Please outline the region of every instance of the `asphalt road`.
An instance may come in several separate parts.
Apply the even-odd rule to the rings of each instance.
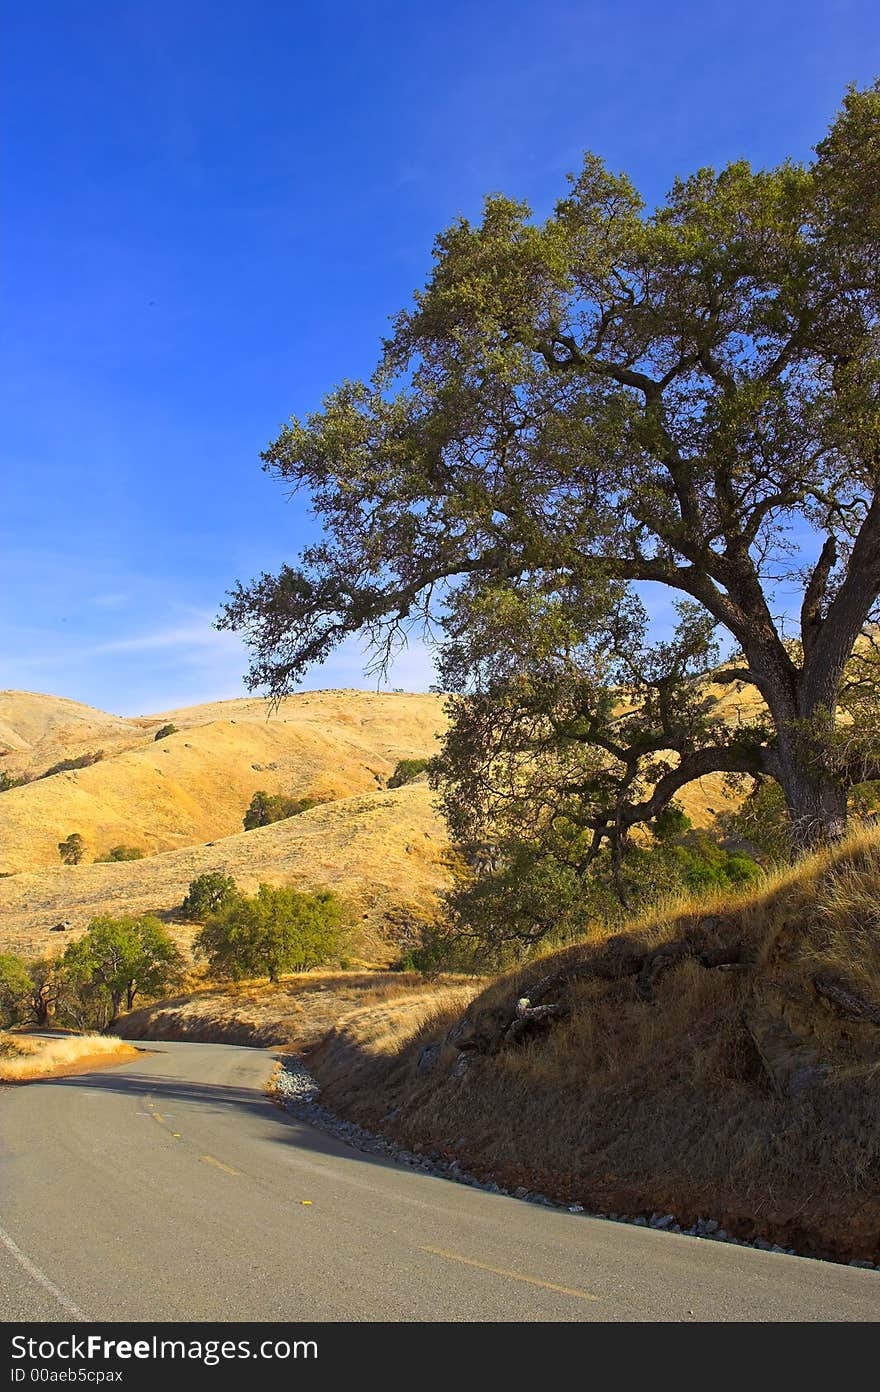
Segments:
[[[0,1318],[7,1320],[527,1320],[531,1321],[876,1320],[880,1317],[880,1274],[622,1225],[540,1208],[399,1168],[348,1148],[277,1110],[261,1092],[274,1063],[264,1051],[231,1046],[158,1043],[131,1064],[4,1091],[0,1099]]]

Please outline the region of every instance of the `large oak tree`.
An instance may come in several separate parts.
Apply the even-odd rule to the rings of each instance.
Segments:
[[[880,776],[876,672],[870,666],[880,575],[880,87],[851,92],[812,162],[756,171],[743,161],[678,180],[663,205],[649,213],[631,182],[590,156],[547,222],[536,222],[525,204],[489,197],[480,224],[461,219],[437,239],[432,278],[396,324],[371,382],[345,382],[305,421],[292,420],[262,457],[284,484],[309,489],[325,535],[297,564],[234,590],[219,623],[244,631],[254,653],[250,682],[280,696],[345,636],[362,632],[385,654],[413,624],[435,624],[444,640],[443,679],[462,694],[447,756],[467,797],[457,798],[462,825],[486,787],[504,797],[575,798],[593,850],[660,814],[681,787],[706,773],[752,774],[781,784],[799,847],[841,832],[851,784]],[[700,669],[720,633],[736,649],[725,675],[760,692],[767,716],[736,728],[711,720],[700,697]],[[676,632],[657,641],[641,603],[658,585],[680,600]]]

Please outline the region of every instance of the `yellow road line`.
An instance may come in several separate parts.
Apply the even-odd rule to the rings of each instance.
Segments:
[[[559,1285],[535,1278],[519,1272],[501,1268],[442,1249],[431,1247],[420,1247],[421,1251],[485,1271],[557,1293],[584,1300],[596,1302],[600,1297],[582,1290]]]
[[[162,1115],[154,1111],[149,1114],[155,1119],[164,1125],[165,1119]]]
[[[204,1163],[212,1165],[224,1172],[234,1176],[239,1176],[240,1172],[218,1160],[214,1157],[209,1155],[204,1155],[199,1158]]]

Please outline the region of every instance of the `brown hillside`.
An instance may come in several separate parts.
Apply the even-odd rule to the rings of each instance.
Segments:
[[[57,950],[84,930],[92,916],[107,912],[169,912],[178,909],[193,877],[216,869],[232,875],[243,889],[253,891],[261,881],[333,888],[354,905],[369,946],[377,959],[383,956],[383,929],[406,913],[408,906],[426,907],[450,880],[444,863],[445,827],[433,807],[432,794],[424,782],[389,791],[376,791],[330,803],[274,825],[220,839],[214,844],[189,847],[132,862],[56,867],[0,879],[0,950],[34,956]],[[52,934],[50,928],[62,919],[72,920],[71,932]]]
[[[354,691],[329,691],[293,695],[274,711],[261,698],[220,702],[126,722],[70,703],[18,693],[7,703],[6,737],[27,747],[32,764],[44,768],[62,758],[103,747],[109,756],[88,768],[60,773],[2,794],[0,829],[0,870],[9,874],[59,865],[58,842],[76,831],[85,839],[87,861],[106,854],[114,845],[125,844],[153,854],[227,837],[241,830],[243,813],[256,789],[326,800],[381,788],[400,758],[433,754],[436,734],[444,722],[441,696],[432,695],[377,694]],[[155,743],[154,731],[170,720],[179,732]]]
[[[155,728],[156,722],[124,719],[67,699],[49,695],[4,689],[0,694],[0,768],[16,776],[37,776],[63,758],[75,757],[102,749],[108,754],[132,747],[153,737],[146,727]]]

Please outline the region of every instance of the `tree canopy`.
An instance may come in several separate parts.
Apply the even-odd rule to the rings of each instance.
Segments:
[[[277,887],[261,884],[254,896],[236,895],[209,917],[195,940],[196,952],[207,958],[212,972],[235,979],[264,976],[275,982],[282,973],[307,970],[338,957],[344,944],[346,913],[343,904],[330,890],[307,894],[288,887]]]
[[[81,863],[85,853],[85,841],[79,833],[72,833],[65,840],[58,843],[58,849],[62,860],[65,864],[74,865]]]
[[[117,1017],[124,1006],[131,1011],[138,995],[159,996],[182,977],[183,958],[161,922],[152,915],[115,917],[103,915],[92,920],[83,936],[77,941],[68,945],[61,959],[61,967],[68,987],[74,990],[84,1010],[92,1016],[100,1015],[102,1002],[106,1003],[106,1010],[100,1023],[105,1024]]]
[[[811,162],[755,171],[744,161],[677,179],[663,205],[649,212],[631,181],[590,155],[549,218],[537,222],[526,205],[499,195],[488,198],[479,224],[461,218],[437,238],[432,277],[396,322],[372,380],[344,382],[307,420],[292,420],[262,456],[285,487],[308,488],[325,535],[293,565],[234,590],[218,623],[244,632],[253,652],[250,682],[279,696],[350,633],[365,633],[382,662],[417,624],[442,639],[441,683],[459,696],[444,759],[452,821],[557,817],[583,832],[582,864],[609,845],[618,854],[633,826],[656,818],[686,783],[715,772],[775,780],[783,790],[795,845],[801,848],[843,830],[849,787],[880,775],[877,641],[880,535],[880,87],[851,91]],[[720,637],[730,644],[722,680],[746,683],[760,693],[760,714],[738,728],[712,718],[701,692]],[[674,598],[674,623],[660,638],[649,617],[654,594]]]
[[[237,888],[234,878],[219,872],[205,872],[189,883],[189,890],[182,903],[182,914],[189,919],[202,919],[221,908],[236,896]]]
[[[260,789],[253,796],[243,819],[244,830],[250,830],[270,825],[300,814],[317,805],[317,800],[308,797],[298,798],[282,794],[271,795]]]

